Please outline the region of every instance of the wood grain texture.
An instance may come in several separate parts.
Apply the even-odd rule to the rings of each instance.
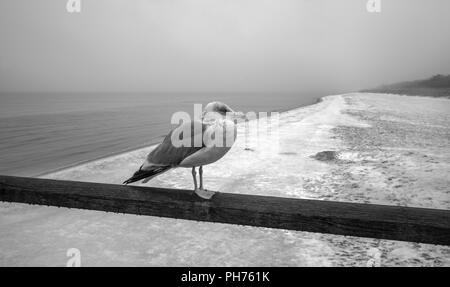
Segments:
[[[42,179],[5,176],[0,176],[0,201],[46,205],[153,216],[264,227],[293,230],[406,241],[445,245],[450,245],[450,210],[444,210],[381,205],[286,198],[240,194],[218,193],[209,201],[201,199],[188,190],[181,190],[108,184]]]

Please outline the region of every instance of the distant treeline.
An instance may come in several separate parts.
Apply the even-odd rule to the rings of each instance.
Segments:
[[[428,79],[412,81],[398,83],[386,85],[371,89],[365,89],[360,92],[385,93],[397,94],[410,95],[418,95],[436,97],[450,97],[450,75],[436,75]]]

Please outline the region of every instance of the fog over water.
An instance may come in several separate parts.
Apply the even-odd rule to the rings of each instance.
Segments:
[[[353,90],[396,81],[428,77],[437,73],[450,74],[450,40],[448,36],[450,2],[446,0],[406,0],[382,1],[381,13],[368,13],[365,0],[348,0],[344,1],[324,0],[313,1],[305,0],[159,0],[82,0],[82,12],[71,14],[66,12],[66,0],[1,0],[0,5],[0,91],[64,91],[153,92],[158,91],[203,92],[275,92],[286,91],[301,92],[317,90]]]

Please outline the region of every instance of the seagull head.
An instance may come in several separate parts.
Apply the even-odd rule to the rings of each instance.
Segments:
[[[217,102],[212,102],[207,104],[204,109],[203,114],[203,118],[224,118],[226,117],[232,120],[239,119],[246,119],[245,115],[241,112],[236,112],[227,105],[221,102],[215,101]]]

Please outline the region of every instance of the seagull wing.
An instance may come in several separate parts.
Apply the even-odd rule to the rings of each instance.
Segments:
[[[203,138],[203,134],[208,126],[200,121],[193,121],[191,122],[185,123],[172,130],[165,138],[162,143],[153,150],[148,156],[143,168],[145,169],[145,165],[157,165],[170,166],[174,167],[181,163],[184,159],[198,151],[204,147]],[[190,131],[190,144],[186,146],[177,147],[172,144],[172,134],[179,134],[183,140],[185,136],[184,131]],[[199,143],[196,147],[195,142]],[[193,127],[197,125],[197,129]]]
[[[129,184],[144,179],[143,183],[146,182],[157,175],[167,171],[172,168],[177,166],[186,158],[204,148],[205,146],[203,142],[203,133],[209,126],[199,121],[191,121],[193,122],[184,123],[173,130],[164,138],[163,142],[154,149],[147,157],[145,161],[137,171],[128,179],[123,184]],[[172,136],[174,133],[184,140],[187,135],[190,141],[190,145],[177,147],[172,142]],[[184,134],[190,131],[189,135]],[[197,146],[194,145],[198,142]]]

